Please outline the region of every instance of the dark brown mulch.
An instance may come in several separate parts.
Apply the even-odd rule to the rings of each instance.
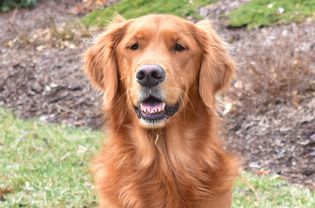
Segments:
[[[80,65],[81,61],[80,56],[83,50],[77,49],[65,49],[61,51],[56,49],[49,49],[40,54],[37,54],[15,63],[1,73],[0,86],[0,104],[13,109],[20,116],[24,118],[37,117],[42,120],[52,122],[59,122],[68,123],[80,126],[88,126],[99,127],[101,124],[101,117],[99,111],[100,101],[98,98],[97,93],[91,90]]]
[[[253,171],[269,170],[274,173],[278,173],[286,177],[291,181],[313,186],[315,182],[315,91],[314,87],[315,41],[314,23],[306,23],[299,25],[291,24],[247,31],[243,29],[237,30],[228,30],[222,22],[222,14],[246,1],[221,0],[216,4],[200,10],[203,15],[215,19],[214,23],[219,32],[231,45],[235,56],[239,64],[236,80],[232,83],[232,88],[228,93],[228,102],[233,106],[225,118],[228,129],[228,147],[244,157],[244,165],[246,169]],[[36,8],[32,10],[21,10],[0,15],[0,25],[4,25],[0,30],[0,105],[11,109],[19,116],[23,118],[36,117],[49,122],[61,122],[81,126],[86,126],[96,128],[103,124],[100,112],[100,95],[91,89],[82,70],[81,55],[87,46],[83,38],[53,38],[39,35],[56,24],[61,26],[66,21],[76,19],[69,11],[75,6],[76,1],[66,1],[44,1]],[[36,34],[41,38],[32,38]],[[50,17],[54,17],[53,25]],[[48,39],[49,44],[44,43]]]
[[[84,32],[73,30],[72,25],[66,25],[67,21],[75,22],[77,18],[71,14],[72,9],[78,2],[74,0],[60,1],[54,1],[41,1],[35,9],[29,10],[26,9],[0,14],[0,24],[4,26],[0,28],[0,105],[13,109],[16,114],[23,118],[27,118],[36,117],[44,121],[55,122],[61,122],[79,126],[89,126],[95,128],[102,126],[102,117],[100,113],[100,101],[98,93],[92,90],[82,70],[82,54],[87,41],[82,37],[73,37],[76,36],[81,36]]]
[[[315,23],[304,23],[299,25],[293,24],[267,28],[241,33],[234,36],[232,45],[235,49],[236,56],[239,63],[236,80],[233,85],[231,96],[235,105],[228,118],[229,124],[229,144],[231,148],[236,150],[244,156],[246,168],[253,170],[267,169],[289,178],[290,181],[301,182],[314,187],[315,179],[315,96],[315,38]]]

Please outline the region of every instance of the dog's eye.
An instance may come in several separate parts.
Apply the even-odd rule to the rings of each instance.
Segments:
[[[139,48],[139,44],[137,43],[132,44],[129,48],[131,50],[137,50]]]
[[[180,52],[185,50],[187,49],[183,46],[177,43],[175,46],[175,51],[176,51]]]

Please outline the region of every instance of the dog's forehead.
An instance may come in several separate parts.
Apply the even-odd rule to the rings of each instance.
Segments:
[[[142,17],[134,19],[134,20],[131,24],[128,29],[127,34],[135,35],[141,38],[141,36],[151,36],[154,34],[160,33],[161,32],[165,32],[169,34],[187,34],[191,32],[191,28],[192,24],[187,21],[177,17],[170,15],[150,15]]]

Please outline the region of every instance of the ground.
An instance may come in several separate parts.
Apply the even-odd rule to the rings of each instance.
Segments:
[[[310,21],[298,24],[293,23],[254,29],[249,31],[243,28],[230,28],[226,26],[224,14],[232,9],[236,8],[247,0],[223,0],[200,9],[200,14],[206,18],[212,19],[215,27],[221,36],[230,44],[233,55],[237,61],[238,65],[235,81],[225,97],[227,113],[223,116],[226,124],[226,138],[228,148],[243,158],[245,169],[261,174],[266,174],[270,172],[279,174],[292,182],[300,183],[314,188],[315,180],[315,78],[315,23]],[[77,18],[71,12],[77,3],[75,0],[57,1],[41,1],[35,9],[14,11],[0,14],[0,83],[0,106],[12,109],[14,113],[22,118],[36,117],[45,121],[97,128],[101,126],[103,122],[100,105],[101,97],[99,93],[92,90],[82,70],[82,61],[81,55],[89,44],[89,32],[76,22]]]

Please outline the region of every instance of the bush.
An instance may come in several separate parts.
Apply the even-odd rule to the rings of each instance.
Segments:
[[[5,12],[15,8],[25,8],[34,7],[36,4],[37,0],[0,0],[0,11],[1,11]]]

